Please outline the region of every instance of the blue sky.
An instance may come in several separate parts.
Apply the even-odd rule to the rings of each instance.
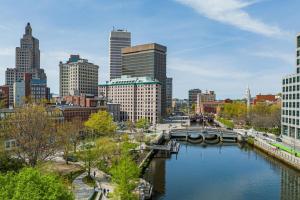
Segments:
[[[0,0],[0,84],[4,84],[5,68],[15,66],[15,47],[19,45],[19,40],[22,36],[26,23],[30,22],[33,29],[33,35],[40,40],[41,60],[41,65],[46,71],[48,78],[48,83],[53,93],[58,93],[58,62],[68,60],[69,54],[79,54],[83,57],[100,66],[99,75],[100,82],[106,81],[109,76],[108,51],[108,38],[113,26],[120,28],[125,28],[132,33],[132,45],[153,42],[160,43],[168,47],[167,65],[167,74],[173,78],[174,97],[186,98],[188,89],[197,88],[204,90],[215,90],[218,98],[243,98],[248,84],[253,95],[260,93],[279,93],[282,76],[295,72],[295,36],[300,29],[299,20],[299,13],[300,1],[288,0],[128,0]]]

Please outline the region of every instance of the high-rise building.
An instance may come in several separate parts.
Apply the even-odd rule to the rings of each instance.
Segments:
[[[99,66],[89,62],[87,59],[83,59],[78,55],[71,55],[68,61],[65,63],[59,62],[60,77],[59,75],[60,83],[60,95],[61,97],[65,96],[76,95],[76,96],[84,94],[90,94],[98,96],[98,89],[97,91],[98,83],[98,74]]]
[[[113,80],[104,84],[99,85],[99,93],[98,91],[100,97],[106,97],[109,102],[117,104],[120,104],[120,121],[129,121],[135,122],[140,119],[144,118],[148,119],[150,123],[155,124],[160,120],[161,114],[161,83],[158,81],[149,77],[132,77],[124,75],[120,78]]]
[[[168,110],[168,111],[172,111],[172,100],[173,86],[173,82],[172,84],[173,79],[169,77],[166,80],[166,106]]]
[[[139,45],[131,47],[123,48],[122,51],[122,75],[128,75],[134,77],[150,77],[157,80],[161,83],[161,109],[163,117],[166,113],[166,57],[167,47],[156,43],[147,44]]]
[[[122,56],[121,49],[126,47],[130,47],[131,45],[131,33],[126,31],[127,30],[117,29],[118,30],[113,29],[113,31],[111,31],[109,40],[110,40],[109,54],[110,58],[110,80],[114,79],[115,78],[120,78],[122,74]]]
[[[18,107],[22,105],[25,101],[25,81],[23,80],[19,80],[15,82],[14,81],[13,88],[14,103],[14,107]]]
[[[32,36],[32,29],[30,23],[27,23],[25,29],[25,33],[20,41],[20,47],[16,47],[15,68],[8,68],[6,71],[6,78],[5,76],[6,83],[9,87],[9,102],[11,106],[14,102],[13,89],[13,85],[16,81],[20,82],[24,78],[26,73],[30,75],[33,79],[38,79],[42,80],[46,83],[47,78],[44,70],[40,68],[40,59],[39,40]],[[36,96],[34,99],[40,100]]]
[[[297,37],[297,59],[296,64],[297,62],[297,68],[296,73],[286,76],[282,80],[282,107],[281,132],[282,136],[285,141],[290,143],[296,145],[296,144],[300,146],[300,33]]]
[[[192,105],[196,105],[197,101],[197,95],[198,93],[202,93],[203,92],[199,89],[192,89],[188,91],[188,98],[189,106],[192,107]]]

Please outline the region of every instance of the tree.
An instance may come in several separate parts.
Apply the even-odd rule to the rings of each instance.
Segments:
[[[113,120],[113,118],[108,112],[104,111],[99,111],[99,112],[91,114],[89,118],[84,124],[86,127],[94,133],[98,135],[109,135],[115,133],[116,129],[116,126]]]
[[[69,200],[74,199],[72,192],[67,189],[67,188],[58,177],[49,174],[45,175],[40,173],[38,170],[31,168],[23,168],[18,174],[10,172],[6,174],[0,174],[0,199],[7,199],[16,200],[20,199],[25,200],[40,200],[38,199],[51,200],[55,199],[58,200]]]
[[[95,166],[95,165],[97,161],[98,155],[96,150],[93,145],[89,144],[84,144],[82,148],[84,148],[79,152],[77,153],[79,158],[84,161],[85,165],[85,168],[88,172],[88,176],[91,176],[91,167]]]
[[[31,166],[35,166],[39,160],[46,160],[49,156],[54,155],[57,149],[58,145],[56,141],[57,137],[57,131],[55,121],[46,111],[45,107],[37,105],[27,105],[21,108],[17,108],[14,113],[5,119],[0,121],[1,125],[0,128],[2,133],[6,133],[7,137],[16,140],[17,147],[14,150],[18,157],[24,161],[28,161]]]
[[[117,184],[116,190],[115,191],[115,195],[121,199],[127,200],[136,199],[137,199],[136,195],[133,194],[133,190],[136,188],[140,171],[136,163],[134,162],[129,154],[124,154],[121,158],[119,162],[114,166],[112,168],[110,171],[112,175],[112,181]]]
[[[148,120],[149,119],[143,118],[139,119],[136,123],[136,127],[143,130],[143,132],[146,130],[148,130],[150,126],[150,124]]]
[[[126,122],[126,126],[130,131],[130,133],[133,133],[135,131],[134,127],[134,123],[133,122],[129,120],[129,121]]]

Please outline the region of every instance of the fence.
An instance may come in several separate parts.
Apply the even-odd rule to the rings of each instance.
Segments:
[[[256,140],[254,143],[255,146],[261,149],[274,157],[275,157],[299,170],[300,170],[300,158],[297,157],[293,155],[279,149],[275,147],[260,139],[256,139]]]

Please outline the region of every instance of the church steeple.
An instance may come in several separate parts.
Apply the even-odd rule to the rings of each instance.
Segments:
[[[25,29],[25,35],[32,35],[32,29],[29,22],[28,22]]]

